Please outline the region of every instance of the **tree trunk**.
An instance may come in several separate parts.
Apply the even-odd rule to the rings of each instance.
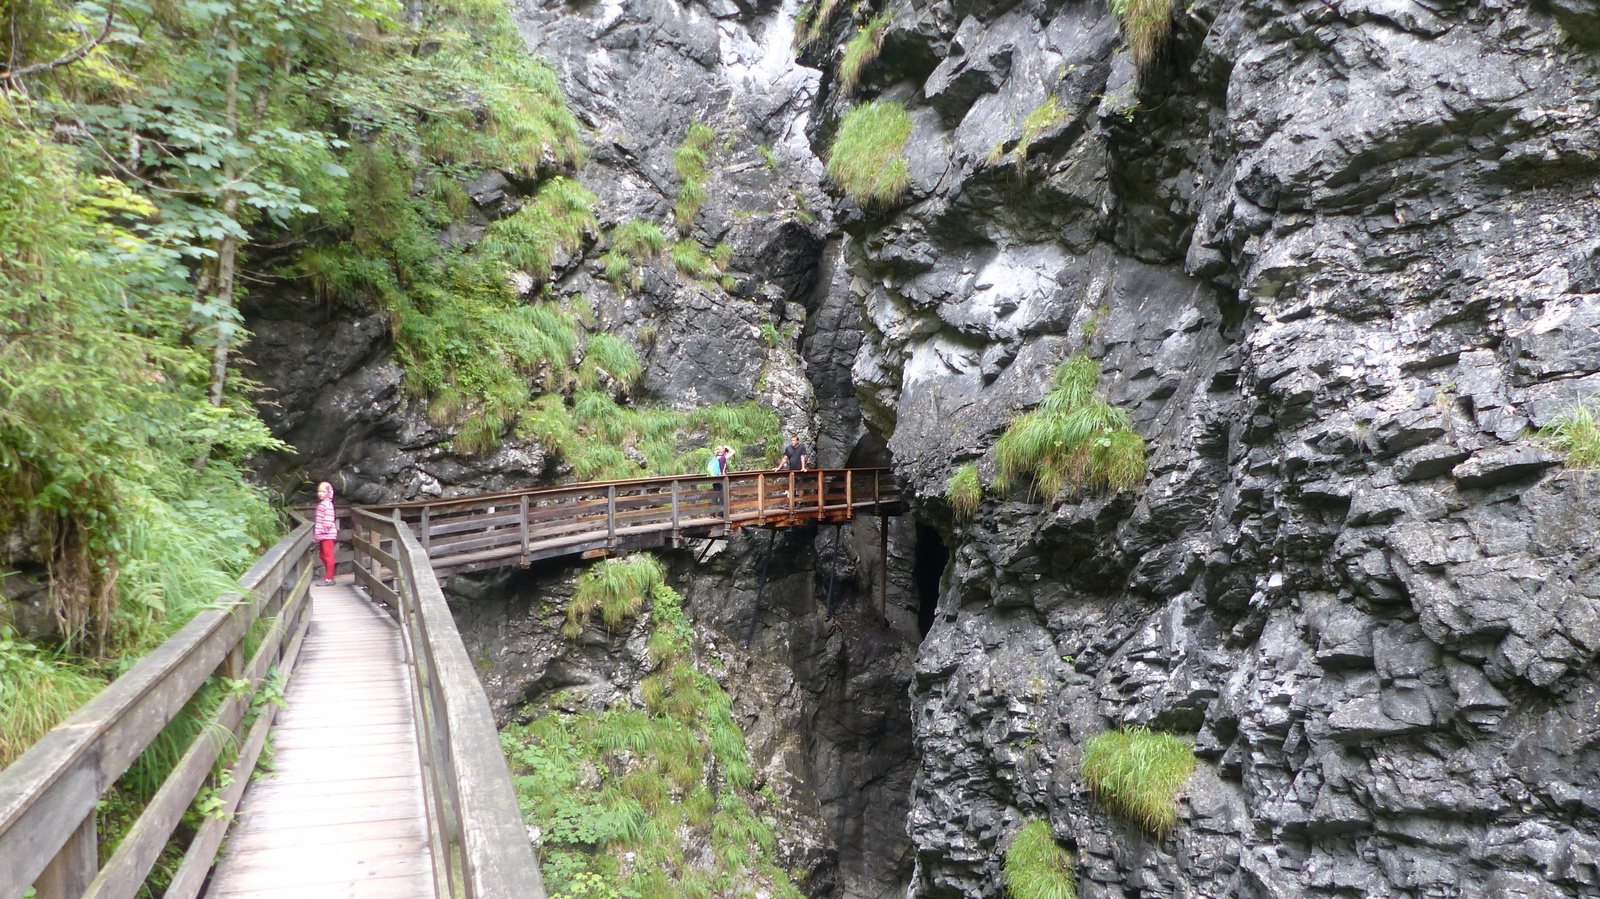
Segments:
[[[220,407],[223,401],[233,322],[225,317],[219,317],[216,326],[209,398],[212,406]],[[237,258],[237,239],[231,235],[223,238],[219,246],[215,281],[216,295],[224,309],[233,309]],[[226,83],[225,118],[231,138],[237,139],[239,135],[238,103],[239,79],[237,26],[233,26],[228,43],[230,61]],[[237,221],[240,200],[232,185],[238,174],[234,163],[230,160],[224,163],[223,173],[226,186],[223,195],[222,211],[230,220]],[[195,458],[194,467],[201,470],[208,460],[210,451],[209,445]]]

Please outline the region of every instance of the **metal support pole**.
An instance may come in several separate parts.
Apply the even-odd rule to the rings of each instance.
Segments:
[[[762,567],[756,600],[755,608],[747,635],[744,641],[744,648],[748,649],[753,638],[761,609],[761,603],[767,578],[776,533],[776,529],[770,529],[769,534],[769,541]]]
[[[833,546],[833,552],[825,616],[825,620],[831,619],[837,570],[840,533],[843,526],[836,524],[835,531],[835,538]]]

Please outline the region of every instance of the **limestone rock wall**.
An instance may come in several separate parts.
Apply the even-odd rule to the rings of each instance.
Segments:
[[[919,766],[909,825],[918,852],[913,897],[998,896],[1002,847],[1026,817],[1045,817],[1079,858],[1080,896],[1584,896],[1600,890],[1595,654],[1599,649],[1594,478],[1561,469],[1556,454],[1528,435],[1600,387],[1594,260],[1600,241],[1600,133],[1592,9],[1514,4],[1199,2],[1177,9],[1173,43],[1141,79],[1104,7],[1094,3],[902,4],[863,95],[901,100],[912,114],[910,195],[890,208],[841,209],[846,255],[867,325],[853,371],[863,411],[955,554],[912,686]],[[1150,478],[1140,491],[1057,504],[992,494],[971,523],[956,523],[941,497],[947,477],[967,460],[990,472],[989,446],[1013,415],[1043,397],[1054,364],[1075,351],[1101,360],[1104,388],[1151,444]],[[1110,726],[1140,723],[1194,735],[1201,764],[1170,839],[1149,839],[1087,798],[1076,772],[1084,739]],[[1053,95],[1063,112],[1017,159],[1023,120]],[[812,132],[820,149],[848,99],[825,89]]]

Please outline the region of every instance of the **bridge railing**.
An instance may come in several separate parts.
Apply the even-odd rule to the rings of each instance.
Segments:
[[[637,548],[651,541],[676,543],[684,537],[723,533],[747,526],[792,525],[808,521],[846,522],[858,514],[876,514],[899,507],[900,494],[888,468],[854,468],[789,472],[751,471],[719,476],[665,476],[475,495],[470,497],[369,507],[388,516],[396,513],[411,528],[438,572],[447,572],[502,565],[511,557],[522,563],[560,555]]]
[[[488,701],[461,639],[427,555],[411,531],[394,516],[388,517],[354,508],[356,575],[374,597],[388,604],[400,622],[411,684],[439,897],[544,899],[544,892]]]
[[[227,747],[236,747],[229,773],[219,783],[220,806],[202,822],[165,894],[168,899],[191,899],[199,893],[267,737],[276,708],[264,703],[245,733],[254,698],[273,669],[286,674],[293,668],[309,624],[309,585],[314,567],[310,524],[302,524],[268,551],[240,580],[241,592],[225,594],[0,772],[0,899],[16,899],[32,884],[41,899],[132,899]],[[97,800],[213,676],[229,678],[222,697],[191,744],[103,867],[98,864],[95,818]],[[260,637],[255,651],[246,659],[246,634]]]

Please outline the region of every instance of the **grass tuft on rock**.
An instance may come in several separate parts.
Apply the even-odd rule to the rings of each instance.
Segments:
[[[844,116],[828,156],[827,169],[831,178],[848,196],[859,204],[889,204],[900,198],[910,185],[909,171],[903,152],[912,128],[909,114],[901,104],[884,99],[852,107]]]
[[[542,185],[535,197],[514,214],[492,224],[479,247],[484,254],[501,259],[510,267],[526,272],[541,282],[549,278],[558,254],[573,252],[582,246],[584,236],[597,227],[592,209],[595,196],[575,180],[558,176]]]
[[[630,389],[636,384],[642,373],[642,366],[634,349],[628,342],[617,336],[607,333],[598,333],[590,336],[583,361],[578,372],[579,385],[586,390],[597,390],[601,385],[602,372],[625,389]]]
[[[1174,8],[1172,0],[1110,0],[1110,10],[1117,19],[1132,53],[1136,65],[1141,72],[1148,71],[1165,45],[1170,35]]]
[[[689,128],[684,143],[674,151],[674,169],[683,183],[678,194],[674,211],[675,221],[681,232],[691,228],[701,206],[706,198],[705,184],[716,133],[707,125],[695,121]]]
[[[1580,405],[1565,412],[1553,422],[1540,430],[1540,436],[1565,455],[1567,468],[1584,469],[1600,466],[1600,423],[1596,419],[1592,410],[1586,406]]]
[[[1083,355],[1075,355],[1058,366],[1054,386],[1037,409],[1019,416],[1007,429],[995,446],[996,485],[1005,490],[1020,477],[1029,475],[1034,491],[1049,501],[1066,490],[1071,496],[1110,489],[1117,491],[1138,487],[1146,473],[1146,446],[1143,438],[1133,431],[1127,414],[1097,395],[1099,364]]]
[[[1076,884],[1071,855],[1056,842],[1047,821],[1035,820],[1024,825],[1015,836],[1006,851],[1002,866],[1002,875],[1007,895],[1012,899],[1076,899]]]
[[[983,490],[976,464],[968,464],[958,469],[950,478],[947,484],[945,497],[958,519],[970,519],[978,510],[982,502]]]
[[[893,17],[891,12],[885,11],[862,25],[845,47],[838,70],[838,80],[845,95],[849,95],[858,87],[867,68],[880,54],[884,40]]]
[[[1030,147],[1036,138],[1046,131],[1067,120],[1070,116],[1070,111],[1060,105],[1057,95],[1053,93],[1024,118],[1020,137],[1016,146],[1016,164],[1019,171],[1024,168]]]
[[[1162,835],[1170,831],[1178,819],[1177,796],[1195,770],[1193,745],[1179,737],[1140,726],[1102,733],[1091,739],[1085,747],[1080,770],[1085,782],[1097,798],[1110,810],[1131,819],[1151,834]]]
[[[653,223],[637,219],[631,219],[614,227],[610,233],[611,246],[601,258],[607,279],[620,289],[625,282],[636,289],[641,285],[641,279],[637,267],[643,261],[660,253],[667,246],[667,241],[659,226]]]
[[[576,638],[594,610],[598,608],[608,629],[614,628],[627,618],[636,615],[655,587],[663,582],[664,570],[660,562],[650,553],[638,553],[624,560],[608,559],[597,563],[577,579],[572,598],[567,607],[567,621],[562,630],[568,638]]]

